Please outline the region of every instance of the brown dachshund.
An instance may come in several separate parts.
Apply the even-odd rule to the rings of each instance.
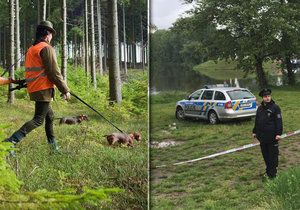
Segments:
[[[103,136],[106,137],[109,144],[110,145],[114,145],[117,141],[120,144],[124,144],[128,146],[133,146],[133,142],[134,140],[139,141],[141,140],[141,134],[139,133],[133,132],[129,134],[119,133],[114,133]]]
[[[65,117],[59,118],[60,120],[59,124],[61,125],[62,124],[70,124],[68,125],[74,124],[78,124],[85,120],[88,120],[88,116],[84,115],[78,115],[80,116],[70,117]]]

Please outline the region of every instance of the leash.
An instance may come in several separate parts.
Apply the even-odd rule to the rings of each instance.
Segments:
[[[115,128],[122,133],[126,134],[124,133],[126,132],[124,132],[110,121],[104,116],[90,105],[83,100],[75,94],[71,92],[69,93],[73,96],[88,107],[89,108],[100,116],[107,122]]]
[[[219,156],[227,154],[232,153],[243,150],[254,147],[260,145],[260,143],[251,143],[253,144],[249,144],[239,147],[235,148],[220,152],[210,155],[195,159],[184,161],[178,162],[173,164],[165,165],[161,165],[154,167],[157,168],[161,168],[166,167],[172,165],[174,166],[181,165],[189,163],[191,163],[207,159],[210,159]],[[281,135],[280,138],[282,139],[293,136],[300,134],[300,130],[296,130],[296,131],[291,132]]]
[[[11,70],[11,68],[12,68],[21,60],[22,60],[26,53],[20,57],[17,61],[18,62],[16,62],[10,66],[6,69],[4,69],[4,71],[1,75],[2,78],[7,72]]]
[[[75,94],[71,92],[69,93],[73,96],[88,107],[89,108],[100,116],[107,122],[115,128],[122,133],[127,134],[115,125],[103,115],[98,111],[95,109],[90,105],[78,96]],[[15,80],[15,82],[19,85],[14,88],[10,88],[9,91],[19,90],[23,88],[26,88],[27,87],[26,80],[18,80],[18,84]]]

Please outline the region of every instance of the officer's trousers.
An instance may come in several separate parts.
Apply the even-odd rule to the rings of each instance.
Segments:
[[[277,173],[278,162],[279,150],[279,143],[276,141],[268,143],[266,143],[260,142],[261,151],[266,165],[266,173],[269,178],[275,178]]]

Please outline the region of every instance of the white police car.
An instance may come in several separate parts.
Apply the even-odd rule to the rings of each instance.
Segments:
[[[206,86],[205,88],[197,90],[190,95],[187,99],[176,102],[176,119],[183,119],[189,117],[204,119],[208,120],[212,124],[216,124],[220,121],[223,121],[231,119],[250,118],[255,116],[257,108],[256,98],[249,90],[244,88],[230,87],[216,87]]]

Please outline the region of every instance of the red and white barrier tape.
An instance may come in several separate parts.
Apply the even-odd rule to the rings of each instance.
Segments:
[[[232,153],[254,147],[259,145],[261,143],[251,143],[253,144],[249,144],[236,148],[235,148],[228,150],[217,153],[210,155],[195,159],[179,162],[172,164],[171,165],[175,166],[184,164],[189,163],[197,162],[197,161],[214,158],[215,157],[227,154]],[[299,134],[300,134],[300,130],[295,130],[297,131],[287,133],[280,136],[281,138],[282,139],[293,136]],[[156,168],[161,168],[169,166],[167,165],[159,165],[161,166],[156,166]]]

